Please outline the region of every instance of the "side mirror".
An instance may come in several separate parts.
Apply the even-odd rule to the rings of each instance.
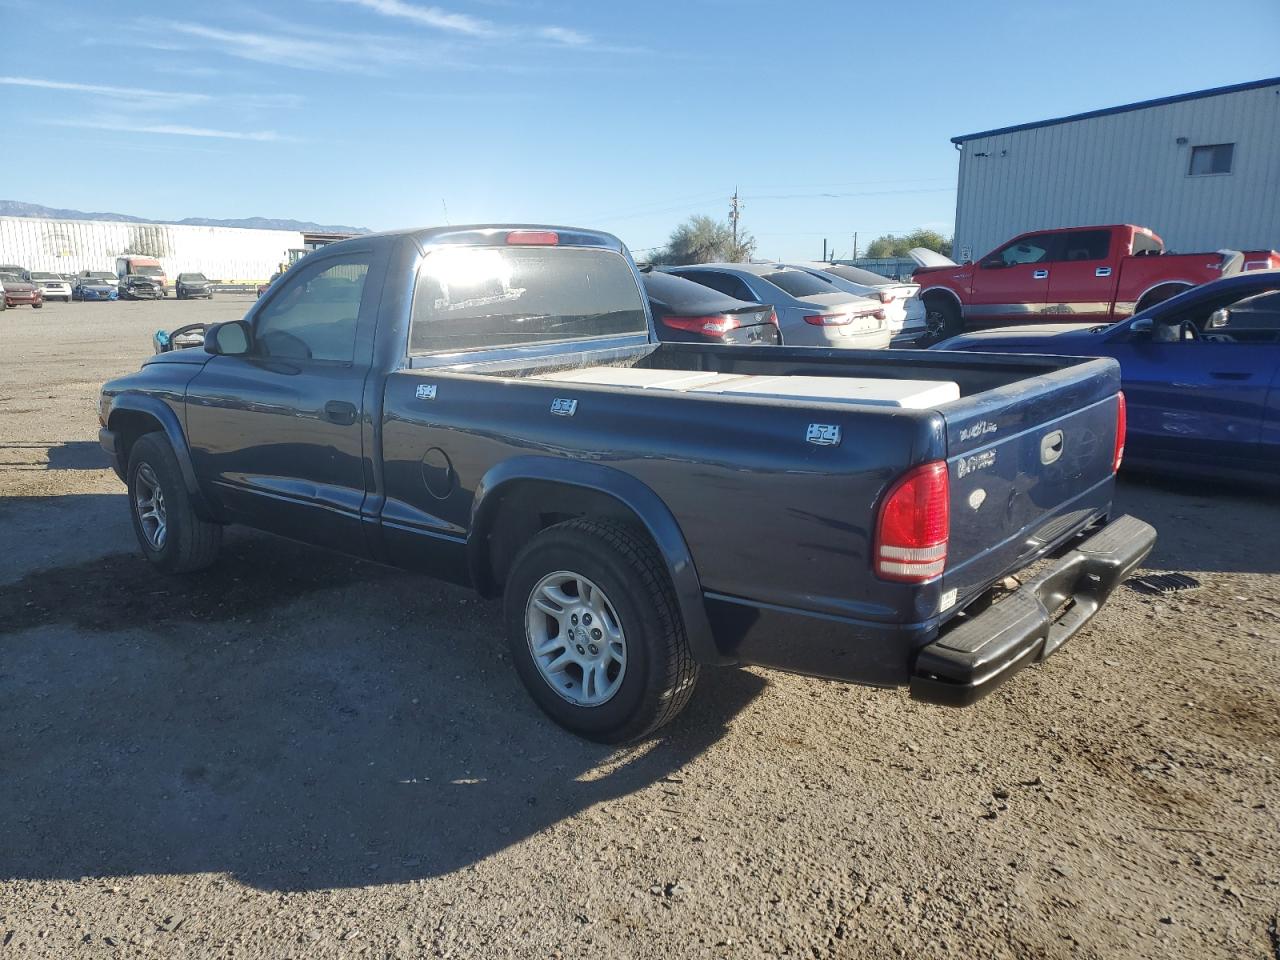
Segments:
[[[1225,308],[1219,308],[1211,313],[1205,325],[1205,330],[1220,329],[1228,326],[1230,315],[1229,310]]]
[[[1130,340],[1138,341],[1143,340],[1150,340],[1154,329],[1154,321],[1149,317],[1145,317],[1137,320],[1130,324],[1128,331]]]
[[[214,325],[206,331],[204,342],[206,352],[215,355],[240,356],[249,353],[251,340],[249,326],[244,320],[235,320]]]

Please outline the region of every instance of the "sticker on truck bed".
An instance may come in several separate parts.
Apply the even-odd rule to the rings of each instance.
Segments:
[[[978,471],[986,469],[994,465],[996,458],[996,451],[988,450],[972,456],[960,458],[957,462],[957,477],[962,478]]]

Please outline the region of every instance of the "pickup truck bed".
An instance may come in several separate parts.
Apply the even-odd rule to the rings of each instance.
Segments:
[[[243,321],[208,330],[204,349],[162,353],[133,375],[103,387],[102,440],[134,493],[135,525],[145,553],[164,570],[199,566],[146,536],[147,468],[158,474],[160,440],[175,458],[165,502],[189,506],[191,537],[212,543],[219,524],[240,523],[473,586],[486,596],[504,595],[513,658],[534,699],[562,725],[609,742],[636,736],[669,719],[688,696],[698,665],[751,663],[880,686],[911,686],[914,695],[945,704],[974,700],[1075,631],[1151,547],[1155,534],[1139,521],[1107,522],[1123,430],[1118,366],[1110,360],[656,342],[633,266],[615,239],[584,231],[520,227],[408,232],[335,243],[275,285]],[[320,350],[339,344],[330,321],[351,293],[343,256],[371,265],[354,327],[354,361],[315,363],[286,354],[300,337],[275,332],[271,304],[307,296],[308,277],[333,262],[345,275],[319,289]],[[606,671],[597,675],[597,640],[563,646],[590,622],[583,597],[607,597],[608,619],[629,638]],[[1047,557],[1050,574],[1010,607],[994,584]],[[538,288],[539,279],[581,261],[591,264],[583,286]],[[627,307],[604,310],[576,302],[607,289]],[[587,338],[562,332],[603,318],[613,329]],[[522,342],[530,324],[555,332],[540,343]]]

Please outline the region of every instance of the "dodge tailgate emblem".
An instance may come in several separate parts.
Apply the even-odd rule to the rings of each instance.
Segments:
[[[821,424],[814,423],[808,426],[806,440],[811,443],[819,445],[839,445],[841,437],[841,431],[839,425]]]

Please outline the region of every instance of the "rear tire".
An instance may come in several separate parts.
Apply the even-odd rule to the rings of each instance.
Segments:
[[[33,309],[40,309],[44,306],[42,302],[40,303],[33,303],[32,305]]]
[[[1171,284],[1171,285],[1159,287],[1149,292],[1135,305],[1134,314],[1139,313],[1154,305],[1169,299],[1190,289],[1190,286],[1182,284]]]
[[[562,727],[586,739],[611,744],[638,739],[674,719],[689,701],[698,675],[667,568],[651,543],[635,529],[612,522],[576,518],[547,528],[532,539],[515,558],[503,595],[507,642],[519,676],[537,705]]]
[[[167,573],[187,573],[207,568],[216,560],[221,544],[222,529],[220,525],[203,521],[194,511],[177,458],[165,435],[157,432],[145,434],[135,442],[130,454],[127,476],[130,506],[134,529],[144,555],[155,567]]]

